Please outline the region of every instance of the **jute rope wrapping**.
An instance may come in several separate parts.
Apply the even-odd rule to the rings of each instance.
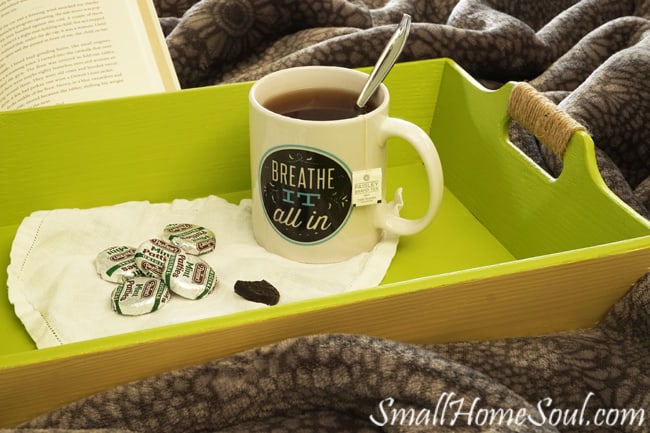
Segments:
[[[532,133],[561,159],[574,132],[587,129],[562,110],[555,104],[529,84],[521,81],[514,88],[510,96],[508,108],[508,115]]]

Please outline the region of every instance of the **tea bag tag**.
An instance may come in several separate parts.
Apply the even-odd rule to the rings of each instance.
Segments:
[[[382,168],[366,169],[352,172],[352,206],[361,206],[377,204],[382,202]]]

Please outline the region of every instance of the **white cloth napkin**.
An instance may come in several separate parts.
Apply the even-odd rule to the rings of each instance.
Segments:
[[[251,224],[251,202],[247,199],[236,205],[214,195],[192,201],[179,199],[169,203],[129,202],[118,205],[88,209],[62,209],[35,212],[23,220],[13,242],[8,269],[8,294],[16,313],[39,348],[47,347],[260,308],[274,308],[245,300],[234,293],[235,280],[268,280],[281,292],[280,305],[359,289],[375,287],[381,282],[394,256],[398,242],[397,236],[385,236],[373,250],[340,263],[318,265],[298,263],[267,252],[255,242]],[[215,269],[219,282],[216,290],[201,300],[194,301],[175,296],[157,312],[140,316],[120,316],[110,306],[110,295],[115,286],[101,279],[94,270],[94,260],[99,252],[111,246],[124,245],[136,247],[146,239],[162,237],[162,230],[168,223],[191,223],[203,226],[213,231],[217,242],[216,250],[201,257]]]

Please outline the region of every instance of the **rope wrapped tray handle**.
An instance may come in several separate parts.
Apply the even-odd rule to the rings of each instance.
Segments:
[[[557,105],[526,82],[520,82],[515,85],[510,96],[508,107],[508,115],[533,134],[545,145],[559,157],[563,158],[567,146],[574,132],[587,129],[561,109]]]

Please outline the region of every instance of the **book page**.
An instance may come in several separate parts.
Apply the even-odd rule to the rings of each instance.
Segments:
[[[141,11],[148,11],[144,19],[156,19],[151,0],[75,0],[0,0],[0,111],[160,92],[180,88],[157,21],[145,24]]]

